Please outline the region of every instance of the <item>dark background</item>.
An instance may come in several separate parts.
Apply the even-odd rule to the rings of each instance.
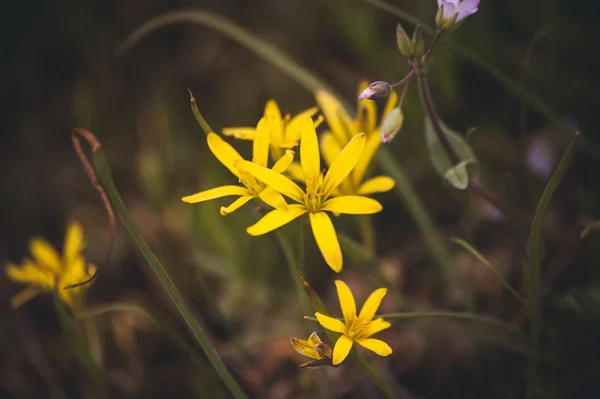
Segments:
[[[399,81],[408,69],[396,48],[394,32],[398,18],[359,0],[88,1],[10,2],[0,12],[0,262],[26,257],[28,238],[39,234],[60,248],[68,220],[77,219],[83,224],[88,244],[85,254],[89,262],[101,262],[110,238],[102,205],[79,165],[68,135],[74,126],[92,130],[102,143],[118,187],[146,239],[166,265],[235,374],[254,397],[315,397],[311,373],[327,373],[327,389],[318,388],[323,397],[377,397],[378,391],[351,365],[324,372],[296,370],[298,358],[288,345],[288,337],[303,331],[289,309],[296,306],[283,258],[273,237],[252,241],[243,230],[255,218],[250,209],[222,219],[216,202],[192,206],[180,203],[180,197],[221,183],[228,175],[207,150],[203,134],[191,114],[186,89],[191,88],[205,117],[214,128],[255,124],[267,99],[275,98],[283,110],[294,114],[315,104],[311,93],[242,46],[210,29],[194,25],[172,26],[153,33],[122,56],[116,56],[115,49],[138,25],[159,14],[185,7],[203,8],[218,13],[268,41],[324,79],[352,105],[359,79]],[[523,98],[515,95],[485,70],[442,43],[437,47],[430,79],[434,98],[444,121],[460,133],[476,126],[470,141],[478,157],[480,172],[495,194],[531,215],[554,165],[575,128],[583,137],[548,217],[551,230],[573,235],[600,216],[598,111],[600,107],[599,7],[595,1],[557,1],[483,0],[479,10],[452,37],[540,99],[559,122],[558,126]],[[522,397],[527,357],[493,343],[493,333],[470,325],[437,320],[396,325],[385,336],[395,350],[390,359],[372,359],[384,377],[418,398]],[[598,235],[592,234],[558,260],[560,273],[552,282],[545,310],[545,349],[552,360],[543,370],[544,398],[596,397],[600,349],[598,327]],[[399,163],[405,168],[444,236],[461,236],[477,246],[521,291],[525,285],[527,232],[491,216],[483,201],[445,185],[430,165],[422,134],[422,114],[414,84],[405,103],[405,126],[390,148]],[[0,275],[0,397],[93,397],[87,377],[63,341],[49,295],[36,299],[14,312],[7,303],[19,287]],[[127,313],[104,316],[98,320],[104,347],[104,366],[115,397],[225,397],[206,360],[191,368],[188,357],[151,323]],[[399,284],[417,308],[428,309],[459,307],[448,292],[433,293],[429,286],[440,278],[411,218],[393,192],[379,196],[386,212],[375,217],[381,268]],[[190,341],[154,277],[124,231],[119,229],[111,263],[89,290],[89,306],[131,301],[152,310]],[[463,273],[477,299],[477,310],[511,322],[519,308],[488,272],[461,249],[452,247],[456,269]],[[336,307],[332,273],[325,267],[308,235],[308,276],[315,289]],[[434,21],[435,1],[388,1],[428,22]],[[348,261],[343,279],[355,285],[361,302],[375,285]],[[547,242],[543,266],[549,271],[562,248]],[[527,160],[541,165],[539,174]],[[389,302],[387,312],[398,311]],[[247,143],[237,143],[247,153]]]

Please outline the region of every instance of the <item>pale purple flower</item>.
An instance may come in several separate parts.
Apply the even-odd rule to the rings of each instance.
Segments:
[[[464,19],[478,11],[478,6],[481,0],[437,0],[438,5],[438,9],[440,9],[442,18],[445,21],[449,20],[456,16],[455,24],[457,24]]]

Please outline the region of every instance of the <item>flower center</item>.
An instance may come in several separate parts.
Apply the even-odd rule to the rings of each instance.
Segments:
[[[319,192],[319,187],[318,182],[316,184],[310,180],[306,180],[306,191],[304,195],[304,200],[306,208],[312,213],[316,213],[320,211],[323,201],[323,193]]]
[[[239,168],[237,168],[240,176],[239,181],[242,184],[255,195],[257,196],[267,187],[263,183],[255,179],[252,175],[245,171]]]
[[[359,321],[358,317],[356,317],[347,329],[346,334],[347,337],[352,340],[360,339],[370,325],[372,321],[368,321],[365,323]]]

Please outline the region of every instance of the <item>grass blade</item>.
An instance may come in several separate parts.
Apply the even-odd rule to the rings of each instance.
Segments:
[[[543,222],[548,209],[554,195],[567,170],[571,163],[573,156],[575,147],[579,133],[576,132],[547,184],[541,197],[535,212],[528,244],[529,259],[530,263],[529,286],[529,291],[531,306],[531,318],[530,337],[532,345],[536,354],[539,354],[539,343],[540,339],[542,322],[541,307],[541,243]],[[536,373],[536,361],[534,357],[531,366],[531,374],[529,379],[530,383],[536,383],[537,378]],[[528,388],[528,397],[535,395],[535,390],[530,385]]]
[[[215,349],[211,344],[197,321],[192,314],[164,267],[149,247],[131,217],[121,198],[117,189],[114,184],[102,149],[98,147],[94,150],[93,155],[94,164],[98,175],[112,204],[128,232],[140,251],[148,262],[176,307],[184,321],[207,357],[212,366],[236,399],[245,399],[246,396],[238,384],[229,372]]]
[[[118,47],[117,54],[121,55],[151,33],[168,25],[187,23],[198,24],[213,29],[226,36],[236,41],[298,82],[306,89],[310,91],[321,89],[331,90],[326,83],[299,65],[271,44],[259,38],[243,28],[225,18],[206,10],[196,9],[191,9],[167,13],[152,19],[143,24],[128,36]]]
[[[93,381],[95,392],[99,397],[105,398],[109,398],[109,391],[103,376],[102,370],[96,362],[89,351],[85,341],[75,322],[71,317],[60,297],[58,290],[63,288],[57,287],[53,292],[53,301],[55,310],[57,314],[62,331],[78,360],[86,370]]]

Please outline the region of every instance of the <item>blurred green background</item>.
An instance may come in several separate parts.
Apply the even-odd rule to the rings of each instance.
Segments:
[[[219,216],[221,200],[188,206],[180,197],[234,180],[207,149],[205,137],[190,112],[187,87],[193,91],[200,109],[213,128],[255,125],[267,99],[274,98],[285,113],[296,113],[314,105],[313,94],[235,42],[207,28],[187,24],[158,30],[121,56],[115,56],[116,47],[140,24],[163,13],[189,6],[213,11],[267,40],[330,84],[353,105],[359,79],[399,81],[408,69],[396,48],[395,27],[399,19],[368,2],[356,0],[90,1],[14,2],[2,8],[0,30],[0,173],[0,262],[17,261],[27,254],[28,238],[41,235],[60,248],[68,220],[77,219],[84,225],[87,261],[102,262],[110,237],[103,206],[81,168],[70,142],[70,130],[78,126],[94,132],[102,143],[119,190],[142,233],[167,268],[230,369],[253,398],[337,397],[344,398],[380,397],[376,388],[350,363],[336,369],[299,370],[300,357],[289,346],[289,336],[303,337],[314,324],[302,321],[285,261],[274,235],[252,238],[244,229],[259,217],[251,206],[226,217]],[[539,97],[567,129],[558,129],[524,99],[511,93],[485,70],[443,44],[437,47],[429,81],[443,121],[460,133],[476,127],[469,139],[479,160],[479,172],[493,192],[526,213],[532,214],[549,175],[569,140],[565,130],[578,129],[585,138],[547,216],[550,230],[572,235],[600,216],[598,109],[600,105],[600,73],[598,7],[596,1],[482,1],[479,12],[464,23],[452,37]],[[382,334],[395,351],[388,359],[366,356],[405,398],[522,398],[528,355],[494,331],[474,324],[439,319],[398,323]],[[544,309],[546,362],[543,367],[543,398],[598,397],[600,338],[598,265],[600,234],[591,234],[568,251],[546,242],[543,266],[550,290]],[[224,398],[228,396],[199,350],[192,358],[158,327],[134,312],[116,312],[98,316],[103,368],[113,397],[181,397]],[[423,116],[414,83],[405,102],[405,127],[390,147],[398,163],[406,170],[444,238],[458,235],[479,248],[521,292],[525,288],[527,230],[518,230],[472,194],[451,189],[432,169],[422,134]],[[50,295],[39,297],[13,312],[7,304],[19,287],[1,274],[0,279],[0,398],[94,398],[93,388],[61,334]],[[405,309],[388,297],[382,306],[384,313],[413,309],[464,309],[453,291],[438,288],[441,277],[410,215],[393,192],[378,196],[385,210],[374,217],[380,270],[399,286],[408,301]],[[194,345],[158,282],[120,225],[110,262],[88,292],[89,307],[122,301],[139,305],[178,332],[189,345]],[[519,307],[487,270],[462,249],[450,244],[455,269],[467,281],[478,311],[513,323]],[[306,278],[333,309],[337,309],[332,273],[322,259],[310,234],[306,235]],[[350,284],[360,304],[379,282],[346,255],[342,278]],[[437,7],[435,0],[388,1],[431,24]],[[359,237],[352,219],[342,217],[335,224],[350,236]],[[242,153],[250,154],[249,143],[235,142]]]

